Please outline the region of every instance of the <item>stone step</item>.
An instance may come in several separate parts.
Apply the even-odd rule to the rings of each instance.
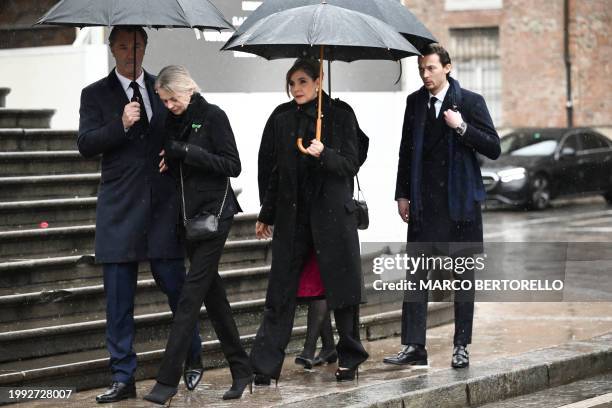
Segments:
[[[47,222],[49,226],[56,226],[66,224],[90,224],[95,223],[96,197],[85,197],[83,198],[71,198],[40,200],[18,201],[0,202],[0,231],[20,229],[34,229],[38,227],[41,222]]]
[[[6,96],[10,93],[11,89],[9,88],[4,87],[0,87],[0,108],[2,108],[6,107]]]
[[[0,231],[6,231],[32,229],[39,229],[42,222],[46,222],[48,227],[65,227],[74,225],[95,224],[97,197],[76,198],[65,198],[0,202]],[[237,236],[253,236],[256,219],[256,215],[251,215],[245,219],[243,214],[238,214],[235,218],[232,232]],[[235,194],[240,194],[238,188]]]
[[[43,385],[47,387],[74,387],[79,390],[108,386],[108,353],[103,347],[89,351],[72,353],[49,357],[42,357],[0,364],[0,386],[30,386]],[[398,308],[382,313],[361,313],[360,324],[361,336],[364,341],[376,339],[381,337],[370,337],[370,333],[385,337],[396,334],[401,316],[401,303]],[[136,348],[139,368],[136,374],[138,380],[153,378],[157,373],[165,344],[165,340],[140,344]],[[218,341],[210,340],[203,343],[205,369],[224,366],[226,362],[221,352]],[[433,327],[452,318],[452,304],[430,304],[428,326]],[[292,339],[287,348],[287,353],[298,352],[303,346],[303,339],[306,329],[302,322],[304,312],[300,311],[292,332]],[[248,333],[239,326],[242,342],[249,350],[256,332]],[[210,327],[203,329],[210,332]]]
[[[42,321],[45,325],[46,319],[57,320],[76,317],[82,321],[95,319],[94,315],[103,316],[106,306],[104,288],[101,283],[93,286],[57,286],[59,289],[48,289],[37,292],[14,294],[5,294],[0,296],[0,331],[13,331],[25,326],[34,327]],[[220,272],[230,301],[241,301],[265,297],[270,266],[266,266],[236,269],[232,269]],[[137,285],[135,306],[139,313],[150,313],[167,310],[167,299],[148,272],[139,279]]]
[[[38,151],[61,150],[75,150],[77,147],[77,132],[73,130],[35,129],[26,129],[18,128],[16,129],[0,129],[0,151],[8,152],[13,151]]]
[[[97,193],[100,177],[100,173],[86,173],[82,174],[63,174],[53,175],[0,177],[0,202],[20,200],[51,199],[85,197],[94,197]]]
[[[103,311],[99,314],[87,314],[88,321],[75,316],[65,317],[55,320],[42,319],[34,322],[24,322],[9,332],[7,325],[0,326],[0,363],[92,350],[105,347],[105,336],[106,324]],[[135,343],[141,348],[152,341],[162,341],[167,338],[172,318],[171,312],[166,307],[165,311],[141,314],[136,309],[134,318],[136,331]],[[256,333],[261,320],[265,298],[259,298],[231,303],[234,319],[242,334]],[[361,306],[361,312],[364,317],[372,313],[396,311],[401,305],[401,292],[400,299],[392,299],[386,293],[378,292],[370,296],[370,303]],[[200,317],[203,339],[208,340],[215,339],[210,329],[211,325],[205,308],[203,306]],[[305,323],[305,307],[299,307],[296,315],[297,325]]]
[[[34,257],[29,251],[8,259],[0,259],[0,295],[8,295],[41,291],[58,290],[68,287],[76,287],[93,286],[102,284],[102,273],[101,266],[93,264],[93,253],[64,255],[58,253],[52,254],[47,257]],[[240,259],[238,253],[228,253],[221,258],[220,269],[225,270],[236,268],[262,266],[269,262],[269,257],[261,253],[261,247],[253,243],[253,227],[257,214],[239,214],[235,216],[234,223],[230,232],[229,242],[247,242],[255,248],[254,254],[248,254],[248,248],[243,252],[244,258]],[[142,263],[139,269],[142,275],[150,277],[149,263]],[[8,233],[15,238],[16,233],[21,231],[12,231]],[[261,241],[263,245],[267,245],[266,241]],[[0,235],[5,233],[0,231]],[[17,245],[14,241],[12,245]],[[29,249],[26,245],[25,249]]]
[[[40,258],[46,256],[68,256],[85,255],[93,253],[95,224],[65,227],[4,231],[0,232],[0,260],[7,262],[32,258]],[[228,240],[223,256],[225,262],[242,263],[246,260],[253,261],[266,258],[266,253],[269,245],[268,241],[243,239],[245,240]]]
[[[0,128],[34,128],[38,129],[43,128],[49,128],[51,119],[55,112],[55,109],[18,109],[0,108]]]
[[[59,285],[53,281],[54,288],[45,288],[37,292],[15,293],[7,293],[0,296],[0,307],[2,311],[0,318],[0,331],[12,331],[25,327],[36,327],[48,319],[60,320],[65,319],[76,319],[80,321],[95,319],[94,315],[103,316],[105,308],[105,296],[103,284],[87,286],[77,286]],[[265,297],[270,269],[269,265],[247,268],[235,268],[223,270],[220,274],[224,281],[227,294],[230,301],[242,301],[261,298]],[[151,313],[167,310],[167,301],[165,297],[156,285],[150,274],[141,274],[137,284],[135,305],[139,313]],[[379,298],[381,292],[373,290],[372,281],[376,278],[372,273],[366,273],[366,296],[369,301]],[[401,302],[402,297],[393,293],[386,296]]]
[[[87,159],[83,158],[78,151],[63,150],[61,151],[30,151],[8,152],[0,152],[0,166],[3,170],[3,176],[26,176],[62,174],[71,174],[92,173],[100,171],[100,161],[98,157]]]

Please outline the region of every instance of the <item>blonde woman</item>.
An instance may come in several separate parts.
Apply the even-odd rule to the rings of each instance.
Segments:
[[[218,106],[209,104],[199,92],[199,88],[185,68],[180,66],[168,66],[161,71],[156,81],[155,88],[160,98],[169,111],[166,123],[167,140],[161,153],[160,171],[170,171],[175,177],[182,196],[183,208],[177,219],[190,219],[204,212],[219,215],[218,233],[214,237],[203,240],[183,238],[190,263],[190,269],[183,287],[162,362],[157,377],[157,382],[145,399],[163,405],[175,395],[189,347],[194,326],[198,320],[201,307],[204,304],[225,356],[228,361],[233,379],[232,386],[224,395],[224,399],[240,398],[246,386],[252,384],[252,374],[248,357],[240,342],[239,335],[218,269],[220,258],[234,217],[241,209],[231,187],[229,178],[238,176],[241,171],[241,164],[232,130],[226,114]],[[188,389],[194,389],[201,378],[201,375],[185,379]]]

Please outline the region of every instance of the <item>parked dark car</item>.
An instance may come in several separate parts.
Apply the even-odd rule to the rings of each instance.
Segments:
[[[501,139],[501,156],[495,161],[483,159],[480,166],[487,194],[487,200],[496,200],[503,203],[540,210],[546,208],[552,199],[561,196],[592,194],[603,194],[608,203],[612,204],[612,141],[594,130],[587,128],[527,128],[514,131]]]

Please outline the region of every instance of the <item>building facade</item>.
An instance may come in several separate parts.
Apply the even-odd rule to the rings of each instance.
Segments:
[[[420,18],[452,55],[455,74],[463,86],[484,94],[497,127],[545,126],[560,127],[569,125],[603,127],[612,126],[612,99],[608,97],[612,87],[612,68],[607,59],[612,55],[611,2],[607,0],[403,0],[404,4]]]

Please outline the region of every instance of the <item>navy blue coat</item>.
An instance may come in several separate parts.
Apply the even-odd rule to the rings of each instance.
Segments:
[[[97,263],[114,263],[160,259],[183,258],[183,250],[179,243],[176,227],[179,199],[173,178],[168,173],[160,174],[158,167],[164,134],[164,124],[167,111],[154,91],[155,77],[145,72],[145,81],[153,113],[149,129],[144,133],[133,127],[126,133],[123,128],[122,117],[124,107],[129,101],[113,69],[108,76],[84,88],[81,95],[80,118],[78,141],[79,152],[86,158],[101,155],[101,174],[96,213],[95,255]]]
[[[500,141],[482,95],[461,88],[457,80],[449,78],[450,87],[443,102],[442,111],[456,105],[468,127],[466,133],[460,137],[449,127],[445,125],[446,136],[448,143],[448,205],[450,222],[459,223],[481,223],[480,214],[480,204],[486,197],[476,153],[480,153],[494,160],[500,155]],[[423,87],[407,97],[407,99],[399,157],[395,198],[410,198],[410,219],[411,229],[416,230],[427,227],[428,220],[422,220],[423,207],[429,204],[423,203],[421,191],[422,179],[427,176],[423,168],[423,145],[429,94],[427,88]]]

